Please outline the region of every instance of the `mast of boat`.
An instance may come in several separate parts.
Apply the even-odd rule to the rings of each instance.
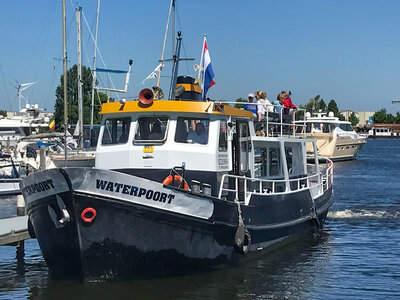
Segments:
[[[161,57],[160,61],[162,66],[164,62],[164,57],[166,42],[168,30],[172,8],[174,8],[174,13],[175,11],[175,0],[171,0],[167,22],[165,32],[163,45]],[[156,86],[159,87],[160,80],[162,68],[159,68],[158,73],[157,82]],[[172,31],[176,30],[173,27]],[[174,40],[173,38],[173,42],[174,44]]]
[[[81,14],[82,8],[77,6],[76,11],[77,33],[77,73],[78,95],[78,125],[77,123],[78,129],[78,145],[82,150],[83,146],[83,112],[82,89],[82,74],[81,51]]]
[[[62,0],[63,30],[63,73],[64,101],[64,128],[65,144],[64,148],[65,160],[65,167],[67,167],[67,134],[68,118],[67,87],[67,60],[66,39],[66,13],[65,0]]]
[[[94,115],[94,98],[95,94],[96,76],[97,76],[96,69],[96,58],[97,48],[98,28],[99,18],[100,0],[98,0],[97,5],[96,27],[94,46],[94,49],[92,77],[92,85],[91,104],[91,108],[90,129],[90,145],[92,146],[93,123]]]

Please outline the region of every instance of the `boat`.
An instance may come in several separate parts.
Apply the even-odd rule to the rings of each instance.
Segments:
[[[5,154],[0,151],[0,195],[2,196],[15,195],[20,194],[20,184],[21,180],[19,166],[18,164],[15,164],[11,156],[7,154]]]
[[[373,124],[368,132],[368,137],[371,138],[399,138],[400,136],[400,125],[398,124],[386,124],[383,123],[379,124]]]
[[[302,126],[297,126],[297,133],[302,134],[307,137],[314,138],[317,140],[317,148],[320,156],[328,158],[334,161],[355,159],[361,149],[366,142],[367,138],[366,137],[355,132],[350,122],[345,121],[341,121],[330,112],[327,116],[326,113],[318,113],[313,116],[308,112],[305,115],[305,120],[297,121],[295,123]],[[307,151],[309,153],[313,153],[314,149],[308,146]]]
[[[250,252],[257,252],[302,232],[322,226],[332,202],[333,167],[331,160],[319,158],[315,153],[315,164],[307,164],[306,146],[309,142],[316,147],[315,140],[298,136],[293,132],[273,137],[256,135],[251,113],[222,103],[195,101],[153,100],[151,90],[147,89],[141,93],[141,101],[113,102],[104,104],[101,111],[103,118],[96,154],[95,168],[60,168],[41,171],[24,178],[21,185],[30,221],[51,274],[55,277],[74,276],[85,278],[103,278],[127,276],[131,273],[142,274],[159,270],[183,268],[228,263]],[[193,131],[197,127],[204,127],[205,141],[196,145]],[[151,130],[160,126],[159,136],[151,135]]]
[[[263,124],[267,133],[274,127],[274,134],[263,136],[255,135],[260,124],[253,123],[253,113],[231,106],[230,102],[201,101],[198,94],[202,92],[197,79],[177,76],[179,48],[173,61],[174,75],[171,79],[171,90],[167,99],[155,99],[152,89],[144,88],[135,100],[104,103],[101,109],[102,120],[96,151],[94,168],[63,167],[39,171],[23,179],[20,185],[29,217],[30,234],[37,239],[52,278],[110,279],[134,276],[144,277],[240,262],[244,258],[296,237],[302,233],[321,228],[333,201],[333,165],[331,160],[319,157],[315,150],[313,163],[307,163],[306,146],[311,143],[316,150],[316,141],[295,132],[293,123],[267,122]],[[178,47],[181,37],[178,33]]]
[[[0,143],[3,149],[13,147],[17,145],[21,138],[34,134],[39,133],[40,128],[48,128],[49,123],[50,119],[46,116],[43,116],[40,109],[37,104],[29,105],[28,103],[25,108],[22,109],[13,116],[9,117],[0,116]]]

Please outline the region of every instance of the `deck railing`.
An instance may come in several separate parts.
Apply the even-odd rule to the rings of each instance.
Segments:
[[[309,175],[287,180],[283,179],[273,179],[251,178],[244,176],[225,174],[222,177],[219,193],[219,198],[224,197],[224,193],[234,193],[235,198],[247,205],[250,200],[252,195],[273,195],[289,193],[309,189],[314,200],[325,192],[333,183],[333,165],[331,160],[323,158],[320,158],[321,161],[325,160],[325,164],[319,166],[319,172]],[[312,164],[308,164],[308,169],[312,170],[316,166]],[[233,187],[224,187],[230,185],[228,184],[233,181]]]

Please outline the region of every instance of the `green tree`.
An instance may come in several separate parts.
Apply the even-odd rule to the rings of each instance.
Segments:
[[[359,118],[353,113],[352,113],[349,118],[349,123],[350,121],[352,126],[356,126],[359,122]]]
[[[386,118],[387,114],[386,113],[386,109],[381,109],[372,116],[372,119],[374,123],[386,123]]]
[[[75,65],[67,71],[67,86],[68,114],[68,124],[76,124],[78,120],[78,96],[77,65]],[[90,124],[91,106],[92,75],[89,67],[82,66],[82,79],[83,101],[83,124]],[[57,129],[59,129],[64,122],[64,97],[63,93],[64,89],[63,80],[64,75],[61,75],[60,84],[56,89],[55,95],[56,97],[54,117]],[[98,102],[105,103],[107,100],[107,95],[103,93],[96,93],[94,101],[95,104],[94,109],[94,124],[99,124],[101,119],[99,113],[101,106]]]
[[[400,112],[397,112],[396,117],[395,123],[398,124],[400,124]]]
[[[334,99],[331,99],[328,105],[327,109],[329,112],[333,112],[335,117],[338,117],[341,121],[345,120],[345,117],[340,113],[337,105]]]
[[[327,111],[327,107],[326,104],[322,98],[319,102],[319,108],[322,112],[326,112]]]
[[[4,110],[0,110],[0,115],[6,117],[7,117],[7,111]]]
[[[386,123],[391,124],[395,123],[396,119],[395,115],[394,117],[390,112],[388,115],[387,113],[386,119]]]
[[[237,102],[234,106],[234,107],[239,108],[243,108],[245,103],[249,102],[246,99],[242,98],[237,98],[235,102]]]
[[[304,105],[300,105],[300,108],[304,109],[312,114],[312,113],[317,112],[319,111],[320,107],[319,103],[320,95],[318,95],[313,98],[309,98],[311,99]]]

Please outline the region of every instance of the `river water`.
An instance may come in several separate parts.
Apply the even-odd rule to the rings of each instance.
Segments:
[[[400,139],[395,140],[369,140],[360,153],[356,161],[334,163],[335,178],[334,194],[335,200],[323,230],[313,234],[308,234],[286,245],[253,258],[235,267],[228,267],[191,274],[147,280],[135,280],[111,282],[88,282],[82,283],[73,281],[49,280],[48,271],[36,240],[28,240],[25,244],[25,256],[23,261],[17,261],[15,247],[0,246],[0,299],[212,299],[400,299]],[[1,202],[0,219],[16,213],[16,198],[2,198]]]

